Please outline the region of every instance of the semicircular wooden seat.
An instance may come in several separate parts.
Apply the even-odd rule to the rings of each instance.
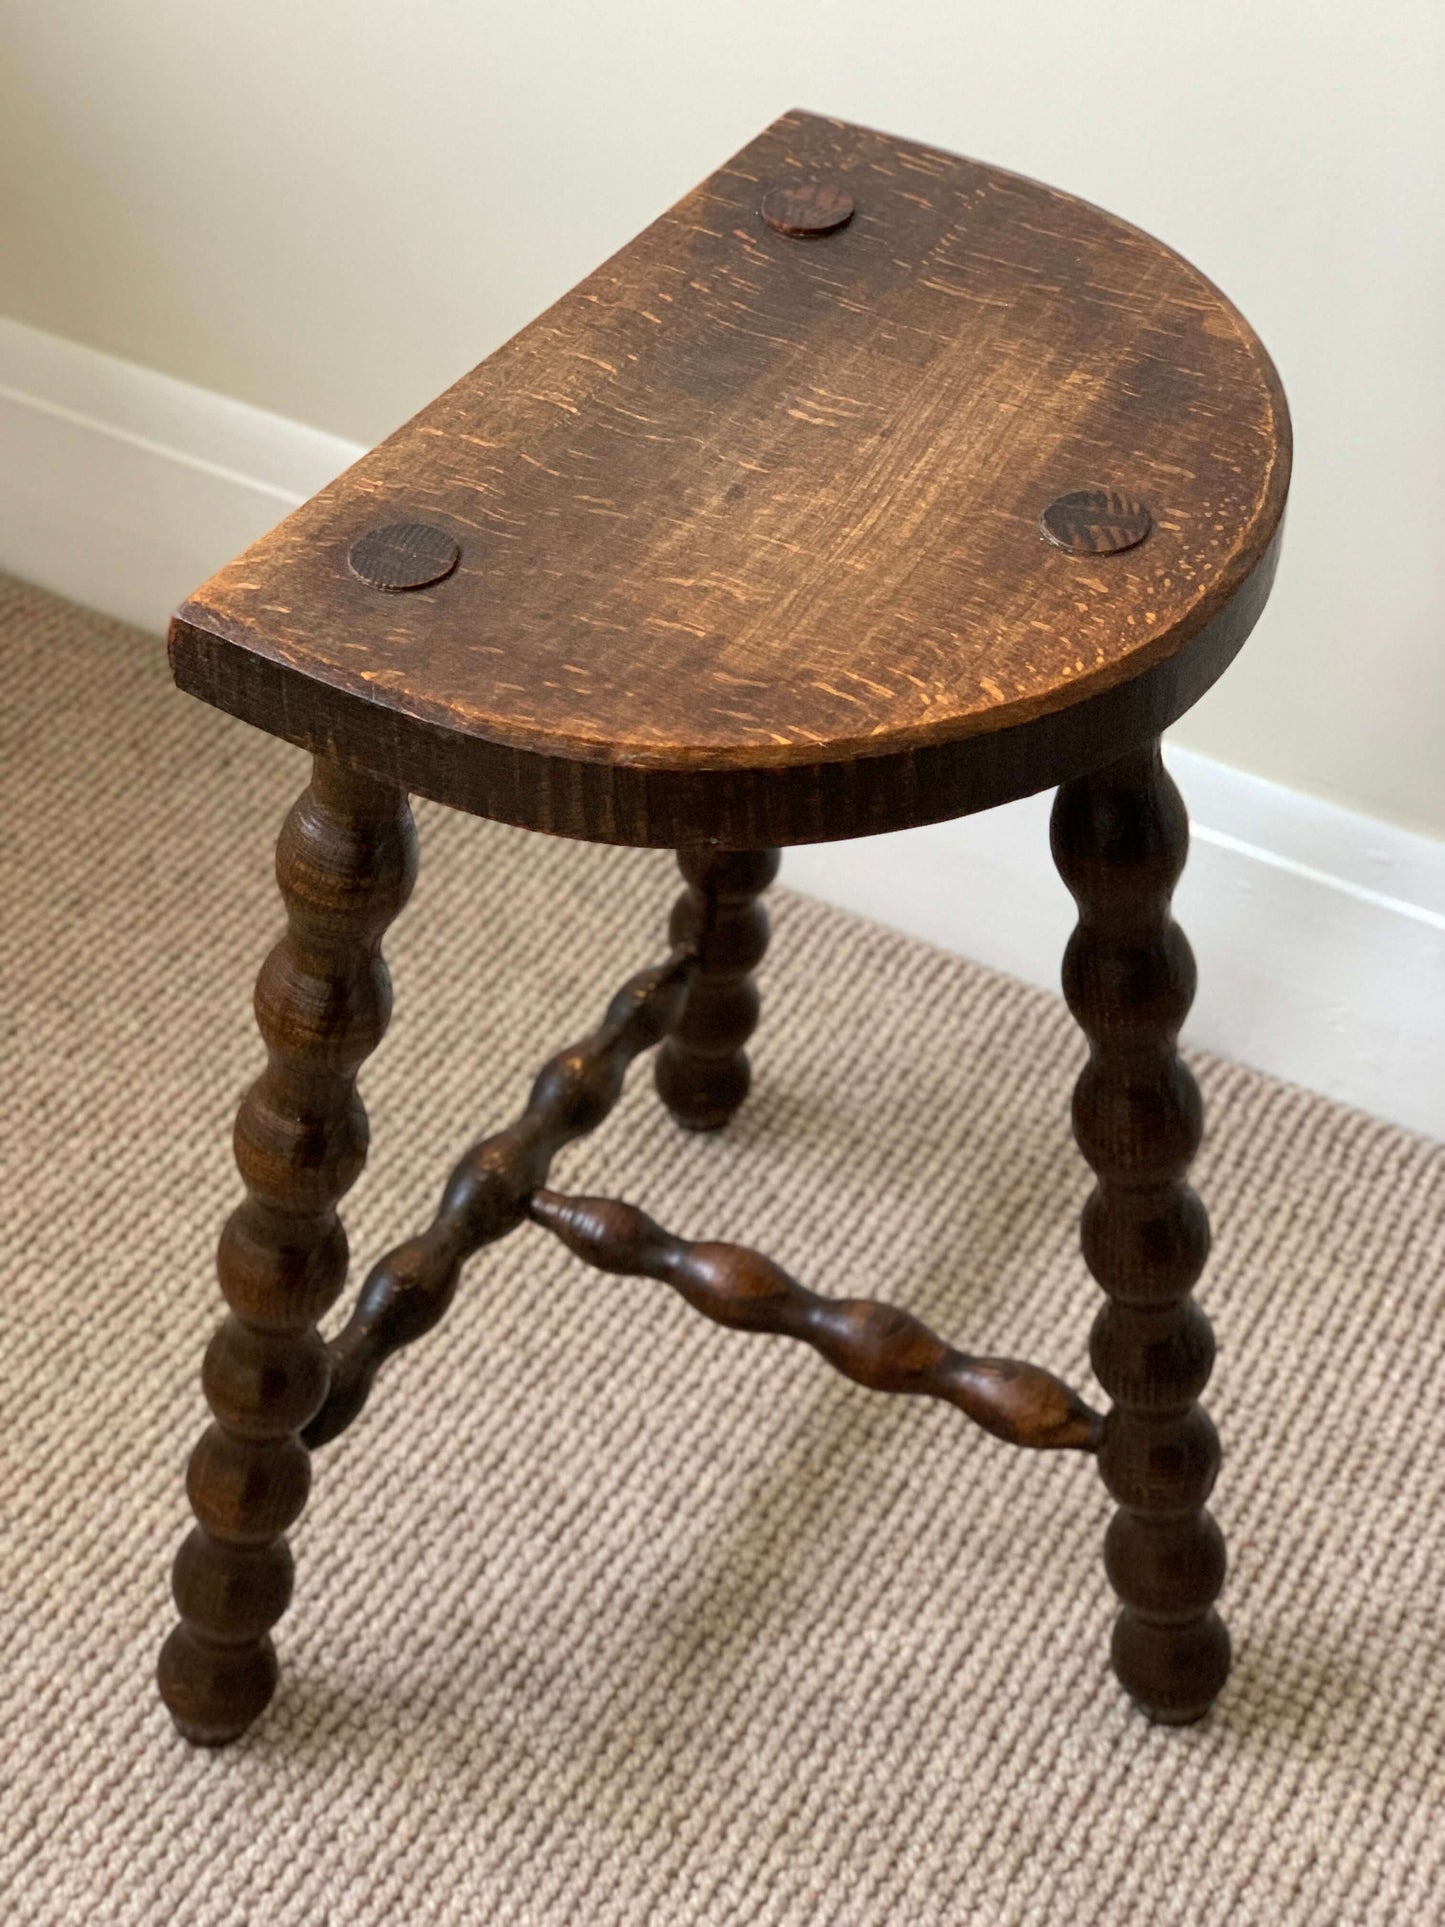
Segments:
[[[234,1145],[247,1192],[221,1235],[218,1269],[229,1309],[202,1371],[214,1421],[193,1452],[187,1487],[197,1520],[173,1567],[179,1620],[160,1655],[160,1689],[182,1734],[208,1745],[233,1740],[265,1709],[278,1678],[270,1632],[291,1597],[286,1531],[307,1501],[311,1455],[356,1421],[387,1358],[441,1321],[471,1258],[503,1235],[555,1236],[585,1264],[660,1281],[721,1326],[797,1339],[870,1391],[935,1397],[1008,1444],[1094,1453],[1116,1509],[1106,1540],[1116,1674],[1152,1719],[1178,1724],[1204,1715],[1229,1674],[1223,1537],[1208,1508],[1219,1445],[1202,1405],[1214,1338],[1191,1293],[1209,1252],[1209,1220],[1185,1177],[1202,1128],[1199,1093],[1175,1046],[1194,988],[1194,961],[1169,907],[1187,847],[1187,816],[1161,760],[1159,734],[1221,673],[1259,616],[1273,573],[1290,463],[1288,415],[1269,357],[1231,304],[1179,256],[1125,223],[1035,182],[835,121],[789,114],[528,328],[199,591],[174,619],[171,656],[182,687],[313,753],[311,780],[282,826],[277,867],[288,927],[262,966],[255,1002],[268,1062],[241,1104]],[[1080,912],[1063,964],[1063,991],[1090,1045],[1074,1098],[1074,1134],[1098,1181],[1083,1210],[1083,1255],[1105,1294],[1089,1350],[1107,1415],[1039,1365],[960,1349],[890,1303],[827,1298],[758,1252],[661,1226],[630,1202],[551,1191],[553,1156],[606,1118],[637,1055],[656,1046],[655,1086],[674,1119],[697,1131],[723,1126],[745,1099],[778,846],[887,831],[968,812],[1055,784],[1052,851]],[[318,1327],[347,1284],[348,1248],[336,1207],[368,1155],[356,1073],[386,1028],[392,997],[380,943],[416,875],[409,791],[541,832],[677,849],[685,885],[669,921],[670,953],[617,990],[597,1026],[544,1065],[520,1114],[461,1154],[429,1224],[376,1257],[338,1331]]]
[[[1084,202],[1007,173],[833,121],[790,114],[457,385],[206,585],[177,616],[171,650],[181,686],[307,748],[334,746],[382,778],[464,809],[542,830],[610,842],[757,848],[894,829],[976,810],[1066,779],[1174,721],[1224,668],[1254,623],[1268,589],[1289,471],[1288,417],[1269,357],[1231,303],[1172,250]],[[397,525],[422,525],[422,553],[401,557],[423,586],[380,591],[348,565],[354,547]],[[819,181],[837,193],[808,236],[778,231],[759,210],[767,190]],[[1085,490],[1125,500],[1058,516],[1064,548],[1043,531],[1049,505]]]

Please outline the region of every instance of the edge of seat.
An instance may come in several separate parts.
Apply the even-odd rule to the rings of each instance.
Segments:
[[[1269,541],[1228,599],[1149,667],[1090,694],[1000,728],[862,753],[837,754],[805,763],[679,764],[562,756],[466,735],[332,685],[320,690],[308,675],[204,626],[205,611],[187,603],[171,621],[169,645],[172,674],[179,688],[313,754],[330,754],[406,791],[485,817],[555,835],[628,846],[675,847],[706,842],[732,849],[781,847],[878,834],[976,813],[1100,768],[1169,726],[1190,708],[1233,660],[1263,611],[1277,567],[1289,462],[1286,446]]]

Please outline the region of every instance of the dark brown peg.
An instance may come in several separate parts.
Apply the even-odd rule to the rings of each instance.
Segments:
[[[780,234],[794,238],[815,238],[836,231],[850,221],[856,208],[852,196],[836,182],[827,180],[807,180],[782,184],[771,189],[762,199],[759,211],[765,224]]]
[[[1127,551],[1143,542],[1152,531],[1153,519],[1149,508],[1137,499],[1110,488],[1081,488],[1057,497],[1044,511],[1040,521],[1044,535],[1056,546],[1080,555],[1102,555]]]
[[[444,531],[426,523],[396,523],[370,530],[353,543],[347,560],[353,573],[368,585],[389,592],[401,592],[429,586],[449,576],[460,561],[460,545]]]

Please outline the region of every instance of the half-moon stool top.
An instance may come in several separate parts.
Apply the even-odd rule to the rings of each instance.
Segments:
[[[758,848],[886,831],[977,810],[1077,776],[1157,733],[1191,705],[1230,661],[1260,613],[1272,575],[1291,455],[1287,411],[1270,359],[1240,314],[1203,276],[1161,243],[1082,201],[1011,174],[833,120],[793,112],[779,121],[536,321],[209,582],[175,618],[171,657],[180,686],[277,735],[459,808],[541,830],[613,843]],[[422,587],[377,586],[410,569]]]

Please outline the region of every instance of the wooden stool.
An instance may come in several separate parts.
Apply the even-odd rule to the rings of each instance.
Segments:
[[[1290,463],[1287,409],[1269,358],[1237,311],[1186,262],[1129,225],[1035,182],[835,121],[790,113],[420,415],[215,577],[173,620],[171,660],[180,687],[312,753],[313,776],[282,828],[277,865],[289,926],[261,968],[255,1003],[269,1063],[241,1105],[234,1145],[248,1194],[222,1232],[218,1268],[228,1307],[202,1373],[213,1417],[189,1464],[195,1525],[174,1566],[179,1620],[160,1657],[160,1689],[183,1735],[212,1745],[236,1738],[268,1704],[277,1676],[270,1631],[291,1597],[287,1529],[307,1500],[311,1453],[356,1419],[384,1359],[442,1318],[470,1255],[531,1219],[596,1267],[660,1278],[717,1323],[800,1338],[864,1387],[943,1398],[1006,1442],[1093,1452],[1116,1504],[1104,1556],[1120,1600],[1112,1657],[1121,1682],[1154,1720],[1196,1720],[1225,1683],[1231,1648],[1215,1606],[1226,1560],[1207,1502],[1219,1458],[1215,1430],[1197,1400],[1211,1371],[1212,1330],[1190,1295],[1209,1248],[1207,1215],[1184,1177],[1201,1135],[1200,1094],[1175,1049],[1196,973],[1169,901],[1186,853],[1187,815],[1160,759],[1159,736],[1222,673],[1256,621],[1271,585]],[[903,1311],[816,1296],[756,1252],[675,1238],[628,1204],[546,1190],[551,1157],[612,1109],[631,1059],[657,1043],[656,1088],[683,1126],[720,1127],[744,1100],[767,920],[760,902],[784,845],[888,832],[983,809],[1054,785],[1053,853],[1080,913],[1064,962],[1064,993],[1091,1046],[1074,1098],[1074,1130],[1098,1180],[1083,1212],[1083,1252],[1106,1297],[1093,1329],[1092,1361],[1114,1405],[1103,1418],[1041,1368],[956,1351]],[[666,959],[622,986],[596,1029],[545,1066],[520,1117],[467,1152],[448,1179],[432,1224],[378,1260],[336,1339],[317,1332],[347,1279],[348,1248],[336,1205],[363,1167],[369,1128],[353,1080],[389,1020],[382,936],[409,896],[417,863],[407,792],[553,835],[677,849],[684,879]]]

